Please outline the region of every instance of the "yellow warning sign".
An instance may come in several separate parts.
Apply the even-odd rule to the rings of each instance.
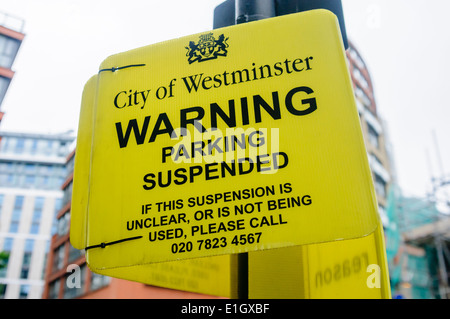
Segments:
[[[87,193],[81,194],[79,210],[83,211],[79,231],[71,234],[74,246],[85,250],[90,269],[102,270],[183,259],[229,254],[363,237],[373,232],[377,226],[376,201],[337,19],[331,12],[315,10],[225,28],[173,40],[114,55],[104,60],[96,77],[95,104],[91,125],[91,149],[86,151],[90,159],[74,169],[90,173],[74,180],[74,197],[78,181],[88,181]]]

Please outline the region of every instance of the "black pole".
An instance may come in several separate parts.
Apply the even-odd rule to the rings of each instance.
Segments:
[[[275,17],[275,4],[273,0],[236,0],[235,9],[235,18],[236,24],[244,23],[263,19],[271,17]]]
[[[215,29],[241,23],[249,22],[271,17],[280,16],[292,13],[301,12],[320,8],[329,10],[335,14],[338,18],[345,49],[347,49],[348,45],[342,4],[341,0],[226,0],[215,8],[214,13],[213,28]]]
[[[272,17],[275,17],[275,4],[274,0],[227,0],[216,8],[214,14],[214,29],[230,25],[245,23]],[[241,253],[237,255],[237,299],[248,299],[248,253]]]
[[[236,0],[235,5],[235,24],[245,23],[264,19],[266,18],[275,17],[275,4],[273,0]],[[248,266],[248,253],[240,253],[238,256],[238,290],[237,294],[239,299],[248,299],[249,280],[248,275],[249,271]]]
[[[246,300],[248,297],[249,288],[248,277],[249,270],[248,269],[248,253],[241,253],[237,255],[237,298]]]

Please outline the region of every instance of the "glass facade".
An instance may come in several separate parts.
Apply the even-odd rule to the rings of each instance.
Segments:
[[[0,24],[3,28],[0,32],[0,68],[4,71],[0,77],[0,105],[1,105],[5,96],[11,81],[15,73],[11,69],[24,37],[22,30],[24,24],[23,20],[4,13],[0,12]],[[1,113],[0,118],[1,120]]]
[[[8,36],[1,34],[0,35],[0,66],[4,68],[11,69],[13,63],[19,49],[21,43],[22,42],[18,40]]]
[[[58,280],[55,280],[49,284],[48,293],[48,298],[51,299],[57,299],[59,294],[60,284],[60,279],[56,279]]]
[[[63,134],[40,134],[5,132],[0,130],[0,250],[4,266],[0,269],[0,298],[15,299],[41,298],[47,259],[52,232],[57,230],[56,217],[61,208],[63,194],[61,188],[67,176],[65,164],[70,145],[75,138],[71,133]],[[55,266],[62,270],[63,259],[59,259]],[[65,245],[61,245],[59,256],[63,256]]]
[[[27,239],[25,242],[24,252],[23,256],[22,265],[20,276],[20,279],[27,279],[28,277],[29,272],[31,263],[31,259],[34,245],[34,240],[32,239]]]
[[[0,76],[0,106],[2,102],[4,97],[5,96],[11,81],[12,80],[8,78],[3,76]]]
[[[24,200],[24,196],[16,196],[12,213],[11,218],[9,229],[9,233],[17,233],[18,231],[22,213],[22,208]]]
[[[52,156],[64,156],[64,154],[67,154],[69,145],[69,140],[61,140],[55,137],[51,138],[27,136],[16,136],[9,134],[11,136],[3,136],[2,140],[0,144],[0,149],[3,154],[27,154],[31,155]]]
[[[11,188],[21,188],[55,190],[59,190],[67,175],[66,167],[64,161],[64,155],[68,153],[70,140],[54,138],[55,139],[44,138],[37,136],[15,136],[3,136],[0,142],[0,185]]]

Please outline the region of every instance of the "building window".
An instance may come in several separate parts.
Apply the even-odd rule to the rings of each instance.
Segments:
[[[52,173],[54,167],[52,165],[46,164],[42,164],[41,167],[40,172],[44,174],[51,174],[51,171]]]
[[[11,143],[11,138],[9,137],[3,137],[0,141],[0,151],[3,153],[7,153],[9,146]],[[0,96],[2,95],[0,89]],[[0,88],[1,86],[1,81],[0,82]],[[0,78],[1,79],[1,76]]]
[[[16,182],[17,179],[14,174],[6,174],[6,185],[11,186],[13,186]]]
[[[54,216],[52,221],[51,234],[52,236],[57,233],[58,226],[58,222],[56,218],[56,217],[62,206],[62,200],[61,198],[57,198],[55,201],[55,209]]]
[[[50,182],[50,180],[48,176],[41,176],[39,183],[38,183],[40,187],[45,188],[43,189],[47,189],[50,185],[49,180]]]
[[[0,220],[2,215],[2,210],[4,199],[4,195],[2,194],[0,194]]]
[[[11,221],[9,229],[10,234],[11,233],[17,233],[18,231],[19,225],[19,221]]]
[[[65,214],[58,219],[58,223],[57,232],[58,236],[63,236],[69,233],[70,223],[70,212],[66,212]]]
[[[36,177],[35,175],[25,175],[25,185],[23,185],[27,188],[33,188],[35,183]]]
[[[380,205],[378,205],[378,209],[381,220],[384,227],[388,227],[389,225],[389,218],[388,218],[386,210],[384,206]]]
[[[31,258],[34,245],[34,240],[32,239],[27,239],[25,242],[24,250],[24,254],[22,264],[20,279],[27,279],[31,263]]]
[[[386,183],[378,174],[374,174],[375,176],[375,182],[374,180],[375,185],[375,189],[376,193],[382,197],[386,197]]]
[[[22,266],[21,271],[20,278],[23,279],[27,279],[28,277],[31,261],[32,252],[25,252],[23,256]]]
[[[36,168],[36,165],[35,164],[27,163],[25,165],[25,172],[30,173],[34,173]]]
[[[20,41],[16,39],[4,35],[0,35],[0,66],[9,69],[11,69],[13,63],[18,51],[20,45]]]
[[[20,286],[19,299],[27,299],[27,298],[29,294],[30,286],[28,285],[22,285]]]
[[[71,181],[63,191],[64,193],[63,195],[62,206],[66,205],[71,199],[72,197],[72,190],[73,182]]]
[[[362,87],[367,89],[369,87],[368,83],[358,68],[354,68],[353,70],[353,74],[356,80],[360,83]]]
[[[53,272],[55,272],[62,268],[64,263],[65,247],[65,245],[63,244],[56,248],[54,252],[53,263]]]
[[[368,123],[368,138],[370,143],[377,148],[379,148],[379,136],[376,130]]]
[[[45,278],[46,271],[48,259],[50,246],[50,240],[47,240],[45,244],[45,250],[44,261],[43,265],[46,265],[42,268],[41,279],[42,280],[46,279]]]
[[[15,149],[15,153],[18,154],[19,154],[23,153],[25,145],[25,139],[21,138],[17,138]]]
[[[21,213],[22,211],[20,207],[16,208],[14,208],[13,213],[12,211],[11,221],[15,221],[19,222],[20,220]]]
[[[70,244],[69,245],[69,253],[68,262],[70,263],[75,262],[75,261],[83,256],[84,256],[83,250],[79,250],[75,248]]]
[[[56,155],[57,155],[55,151],[53,149],[54,141],[52,140],[48,140],[47,139],[46,144],[43,150],[45,155],[49,156]]]
[[[59,156],[63,156],[67,154],[68,153],[68,149],[69,143],[64,141],[60,141],[59,144],[58,150],[58,154]]]
[[[57,279],[49,284],[48,298],[51,299],[58,299],[59,295],[60,283],[60,279]]]
[[[0,283],[0,299],[4,299],[7,286],[8,285]]]
[[[24,200],[24,196],[20,195],[18,196],[16,196],[14,206],[14,208],[19,208],[21,211],[21,209],[23,205]]]
[[[68,162],[65,167],[67,171],[66,170],[66,175],[68,175],[72,173],[74,169],[75,156],[72,156],[72,157]]]
[[[38,141],[37,139],[33,139],[31,143],[30,153],[31,155],[35,155],[37,151]]]
[[[16,196],[10,224],[9,232],[13,233],[17,233],[19,226],[22,211],[22,207],[24,199],[24,196]]]
[[[9,237],[6,237],[4,240],[3,251],[8,252],[10,252],[12,250],[13,242],[13,238]]]
[[[11,163],[1,162],[0,163],[0,172],[7,172],[9,171],[8,167],[9,166],[7,165]]]
[[[364,63],[361,58],[355,50],[354,50],[351,46],[348,51],[350,55],[355,62],[359,68],[364,69],[365,67]]]
[[[111,277],[100,275],[101,274],[92,273],[91,275],[91,279],[90,290],[93,291],[101,288],[107,286],[110,282]]]
[[[8,175],[10,174],[0,174],[0,185],[10,186],[8,180]]]
[[[38,222],[32,222],[30,229],[30,234],[37,234],[39,233],[40,223]]]
[[[57,198],[55,201],[55,213],[59,212],[59,211],[62,207],[62,200],[61,198]]]
[[[41,212],[44,206],[45,198],[43,197],[37,197],[35,198],[35,202],[34,204],[35,210],[40,210]]]
[[[4,96],[5,96],[8,89],[9,85],[11,81],[10,79],[2,76],[0,76],[0,104],[2,103]]]
[[[369,98],[364,91],[360,87],[356,86],[354,90],[355,92],[355,96],[360,99],[362,103],[366,108],[370,109],[371,105],[371,102]]]
[[[32,218],[32,222],[30,230],[31,235],[32,234],[38,234],[39,232],[40,223],[42,215],[42,211],[45,199],[46,198],[41,197],[37,197],[36,199],[35,197],[34,209]]]
[[[32,252],[33,250],[34,244],[34,240],[32,239],[27,239],[25,242],[24,251],[27,252]]]
[[[375,154],[371,153],[369,155],[370,160],[374,162],[376,166],[377,165],[383,167],[384,167],[384,166],[381,161]]]

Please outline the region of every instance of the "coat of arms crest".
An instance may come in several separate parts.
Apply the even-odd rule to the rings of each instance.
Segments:
[[[185,54],[187,55],[189,64],[190,64],[196,61],[201,62],[208,60],[215,59],[219,56],[226,56],[228,52],[227,53],[228,44],[225,42],[229,39],[222,34],[218,37],[217,41],[214,37],[212,32],[207,34],[199,35],[199,40],[197,44],[193,41],[189,41],[189,46],[185,48],[189,51]]]

